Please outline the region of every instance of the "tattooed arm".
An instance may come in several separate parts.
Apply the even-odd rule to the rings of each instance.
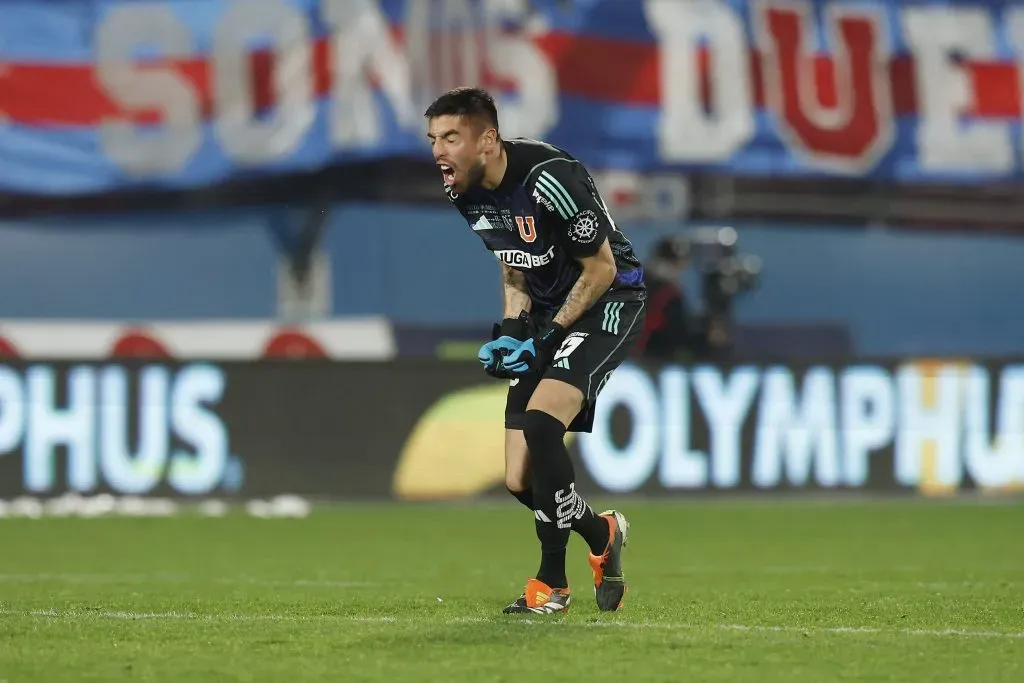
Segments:
[[[524,275],[520,272],[502,263],[503,295],[504,318],[517,318],[521,311],[531,311],[532,300],[528,292]]]
[[[606,292],[613,283],[617,270],[609,242],[605,240],[596,254],[576,259],[581,265],[582,271],[563,305],[552,321],[565,328],[571,326]]]

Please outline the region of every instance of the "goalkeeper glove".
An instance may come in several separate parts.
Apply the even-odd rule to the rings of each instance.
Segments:
[[[505,368],[503,362],[504,358],[517,349],[529,336],[528,314],[524,311],[516,318],[506,318],[499,323],[495,323],[492,332],[492,340],[481,347],[478,353],[478,359],[483,365],[486,373],[497,378],[508,379],[512,377]]]
[[[504,359],[504,367],[515,376],[542,370],[551,362],[555,353],[566,336],[566,329],[553,321],[548,327],[522,344]]]

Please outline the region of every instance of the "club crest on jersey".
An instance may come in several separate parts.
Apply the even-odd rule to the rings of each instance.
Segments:
[[[598,234],[598,218],[594,211],[586,209],[577,213],[570,222],[569,236],[574,242],[582,244],[588,244],[593,242],[596,238]]]
[[[555,208],[552,202],[542,195],[536,187],[533,192],[533,197],[538,203],[546,208],[549,212],[553,213],[555,212]]]

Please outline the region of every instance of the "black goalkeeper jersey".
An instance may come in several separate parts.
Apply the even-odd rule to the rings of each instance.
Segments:
[[[564,151],[546,143],[528,139],[511,139],[503,141],[509,162],[502,183],[492,191],[477,185],[461,196],[446,186],[449,198],[499,261],[523,273],[535,309],[552,313],[562,306],[581,272],[581,267],[575,259],[596,254],[607,237],[617,266],[617,278],[598,302],[643,300],[647,297],[642,267],[625,235],[617,227],[585,166]]]

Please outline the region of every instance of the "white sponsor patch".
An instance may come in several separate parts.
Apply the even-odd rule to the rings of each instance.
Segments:
[[[519,250],[498,250],[493,252],[496,258],[503,263],[510,266],[526,269],[541,267],[550,264],[554,257],[554,245],[543,254],[533,254]]]

